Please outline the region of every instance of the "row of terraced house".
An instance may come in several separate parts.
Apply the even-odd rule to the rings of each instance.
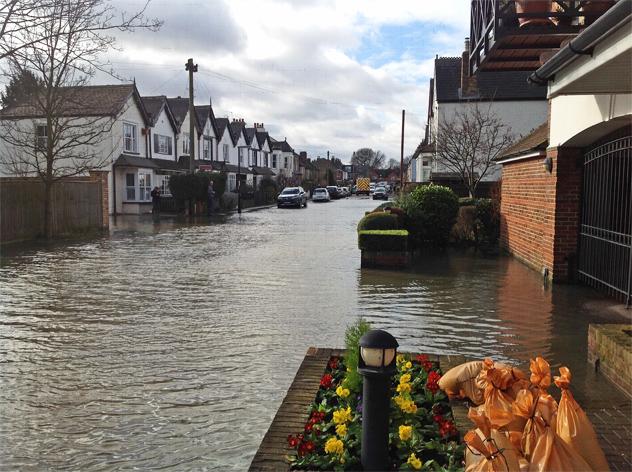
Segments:
[[[194,120],[194,170],[224,172],[227,178],[227,191],[236,191],[238,180],[256,189],[266,177],[298,185],[315,167],[305,153],[296,153],[286,139],[274,139],[266,130],[262,122],[248,126],[243,119],[220,118],[215,116],[212,104],[194,106],[194,116],[189,116],[189,98],[158,96],[141,96],[135,83],[130,84],[85,86],[72,90],[72,98],[61,113],[77,118],[91,119],[100,118],[109,122],[104,128],[105,135],[91,145],[99,147],[96,154],[101,156],[97,168],[108,173],[108,208],[110,214],[135,214],[151,212],[151,190],[159,186],[163,196],[170,197],[169,180],[172,175],[189,172],[190,166],[190,119]],[[27,104],[2,110],[0,119],[23,122],[25,127],[32,127],[41,146],[46,139],[46,120],[36,108]],[[16,169],[2,168],[2,176],[21,175]]]

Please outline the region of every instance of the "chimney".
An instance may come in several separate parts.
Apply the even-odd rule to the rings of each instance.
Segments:
[[[464,50],[462,54],[461,71],[461,97],[465,97],[475,95],[477,90],[477,84],[476,75],[470,76],[469,60],[470,54],[470,39],[466,36],[464,43]]]

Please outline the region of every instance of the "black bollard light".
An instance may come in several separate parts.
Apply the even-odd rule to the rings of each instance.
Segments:
[[[369,471],[386,470],[390,468],[388,439],[390,400],[390,377],[396,370],[396,358],[398,342],[391,334],[382,330],[372,330],[365,334],[359,341],[360,351],[358,367],[358,371],[363,377],[362,420],[361,455],[361,463],[364,470]]]

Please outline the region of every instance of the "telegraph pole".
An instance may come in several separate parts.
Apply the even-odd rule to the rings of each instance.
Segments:
[[[402,120],[401,141],[401,145],[400,168],[400,195],[403,195],[404,189],[404,138],[405,116],[405,110],[402,110]]]
[[[193,63],[193,59],[190,57],[185,65],[185,69],[189,74],[189,117],[190,121],[189,126],[189,172],[194,173],[195,145],[195,126],[194,121],[195,119],[194,100],[193,73],[198,72],[198,65]]]

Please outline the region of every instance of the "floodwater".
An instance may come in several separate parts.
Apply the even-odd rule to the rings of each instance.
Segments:
[[[523,363],[536,354],[546,356],[554,366],[566,363],[574,373],[578,399],[621,400],[615,390],[597,382],[586,360],[587,323],[598,318],[585,308],[589,292],[570,285],[544,289],[539,276],[511,258],[487,258],[451,252],[423,256],[416,269],[406,272],[360,270],[355,227],[363,212],[377,206],[370,200],[348,199],[295,210],[269,209],[189,224],[166,219],[155,225],[151,219],[119,218],[106,238],[44,247],[33,246],[5,249],[0,266],[0,470],[70,469],[75,470],[246,470],[309,345],[342,347],[345,326],[362,316],[398,337],[402,350],[496,358]]]

